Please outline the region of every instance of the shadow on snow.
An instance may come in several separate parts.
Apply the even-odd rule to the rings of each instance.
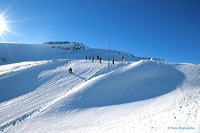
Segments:
[[[184,74],[172,66],[163,63],[157,64],[155,61],[150,64],[145,64],[145,63],[127,70],[116,73],[114,73],[101,77],[96,80],[92,81],[93,83],[87,82],[90,84],[85,85],[81,90],[81,91],[69,97],[64,100],[60,101],[62,106],[63,107],[55,107],[60,111],[64,110],[82,108],[100,107],[121,104],[138,101],[150,99],[170,92],[176,89],[182,83],[185,78]]]
[[[55,68],[64,62],[60,62],[62,63],[56,63],[52,65],[47,64],[39,66],[38,66],[24,70],[17,72],[11,74],[9,77],[9,74],[6,78],[0,79],[0,92],[1,96],[0,99],[0,103],[3,102],[8,101],[17,97],[24,95],[33,91],[36,89],[46,81],[47,80],[40,81],[38,80],[38,76],[42,71],[46,70],[50,70]],[[5,86],[7,87],[4,87]]]

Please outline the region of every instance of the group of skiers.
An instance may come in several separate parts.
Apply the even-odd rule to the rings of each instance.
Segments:
[[[85,58],[87,60],[92,60],[93,63],[94,61],[94,56],[89,56],[88,58],[87,54]],[[97,59],[98,59],[101,64],[102,62],[102,57],[97,55],[96,58]]]
[[[88,58],[87,54],[85,58],[87,60],[92,60],[93,63],[94,61],[94,56],[89,56]],[[98,55],[96,57],[97,61],[98,59],[101,64],[102,62],[102,57]],[[113,56],[112,60],[112,64],[115,64],[115,58]],[[71,67],[68,69],[69,73],[72,73],[72,68]],[[122,57],[122,62],[126,61],[125,60],[125,57],[123,55]]]

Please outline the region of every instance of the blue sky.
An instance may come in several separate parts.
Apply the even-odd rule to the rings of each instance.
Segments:
[[[9,23],[11,30],[17,34],[7,33],[3,40],[2,37],[0,41],[17,42],[40,43],[51,41],[74,41],[81,42],[91,47],[98,48],[108,48],[108,44],[112,49],[119,50],[131,53],[137,56],[144,56],[161,58],[170,62],[183,62],[196,63],[200,64],[200,0],[0,0],[0,12],[3,12],[7,7],[8,9],[5,15],[7,20],[15,20],[13,23]]]

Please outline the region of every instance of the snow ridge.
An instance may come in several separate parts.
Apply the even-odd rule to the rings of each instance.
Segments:
[[[115,64],[110,63],[108,67],[107,55],[108,51],[103,49],[91,49],[93,48],[74,50],[68,50],[63,48],[70,45],[62,44],[6,44],[0,44],[0,55],[1,59],[7,58],[7,62],[1,62],[0,71],[0,132],[12,133],[41,132],[65,132],[78,133],[76,132],[91,133],[103,132],[107,133],[118,132],[128,133],[132,132],[145,133],[177,132],[186,133],[191,132],[196,133],[200,133],[200,65],[188,64],[179,64],[169,63],[162,61],[148,60],[147,58],[137,57],[127,53],[116,51],[111,51],[111,55],[115,58]],[[90,57],[94,56],[94,61],[90,60],[85,60],[86,55]],[[102,63],[95,57],[100,54],[103,59]],[[67,73],[70,66],[73,70],[73,73]],[[123,55],[127,61],[121,61]],[[51,47],[55,45],[55,49]]]

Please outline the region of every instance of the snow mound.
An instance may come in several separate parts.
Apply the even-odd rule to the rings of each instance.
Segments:
[[[114,105],[123,104],[137,101],[150,99],[165,94],[174,90],[180,85],[181,85],[185,77],[183,73],[178,70],[171,65],[169,65],[163,62],[151,61],[145,61],[143,60],[138,62],[131,64],[112,72],[94,78],[87,82],[86,82],[77,88],[78,92],[72,95],[64,100],[62,106],[62,108],[64,103],[67,109],[71,109],[78,108],[83,108],[100,107]]]
[[[107,67],[107,62],[100,63],[97,61],[75,60],[71,60],[63,59],[61,60],[54,60],[36,61],[16,63],[5,65],[0,66],[0,132],[6,128],[15,125],[16,123],[24,121],[26,118],[31,116],[36,113],[41,111],[50,105],[66,95],[74,88],[84,82],[95,76],[108,72]],[[125,64],[120,62],[116,62],[109,71],[125,65]],[[68,73],[68,69],[70,67],[74,68],[72,74]]]
[[[28,131],[37,133],[40,132],[68,132],[75,133],[79,132],[88,133],[88,132],[95,133],[99,132],[112,133],[131,133],[129,132],[146,133],[182,132],[184,133],[188,132],[199,133],[200,129],[200,95],[200,65],[188,64],[174,64],[156,61],[144,60],[119,67],[108,73],[97,76],[99,72],[95,72],[97,68],[102,67],[99,71],[105,71],[107,67],[107,63],[102,64],[85,60],[83,61],[79,61],[69,62],[67,66],[73,66],[82,69],[74,74],[69,74],[67,73],[62,76],[66,66],[61,67],[40,73],[39,75],[39,79],[49,81],[48,85],[43,87],[42,92],[40,88],[36,95],[40,94],[35,99],[35,93],[33,96],[25,105],[23,101],[19,106],[20,101],[16,101],[15,109],[11,108],[4,110],[9,106],[0,106],[3,115],[1,117],[7,120],[11,112],[18,118],[1,126],[3,132],[8,132],[25,133]],[[38,108],[39,102],[46,103],[45,109],[38,109],[37,113],[25,113],[25,115],[20,115],[16,113],[19,109],[24,110],[24,108],[19,108],[30,104],[32,110],[34,104]],[[85,74],[94,75],[89,79],[85,81]],[[63,94],[56,98],[55,93],[56,90]],[[78,79],[85,82],[76,86]],[[51,74],[54,78],[50,81],[49,78]],[[18,116],[26,116],[25,120]],[[178,129],[181,128],[188,128],[188,130]],[[49,100],[51,104],[44,102]],[[46,92],[48,88],[50,91]],[[50,101],[54,98],[53,102]]]

